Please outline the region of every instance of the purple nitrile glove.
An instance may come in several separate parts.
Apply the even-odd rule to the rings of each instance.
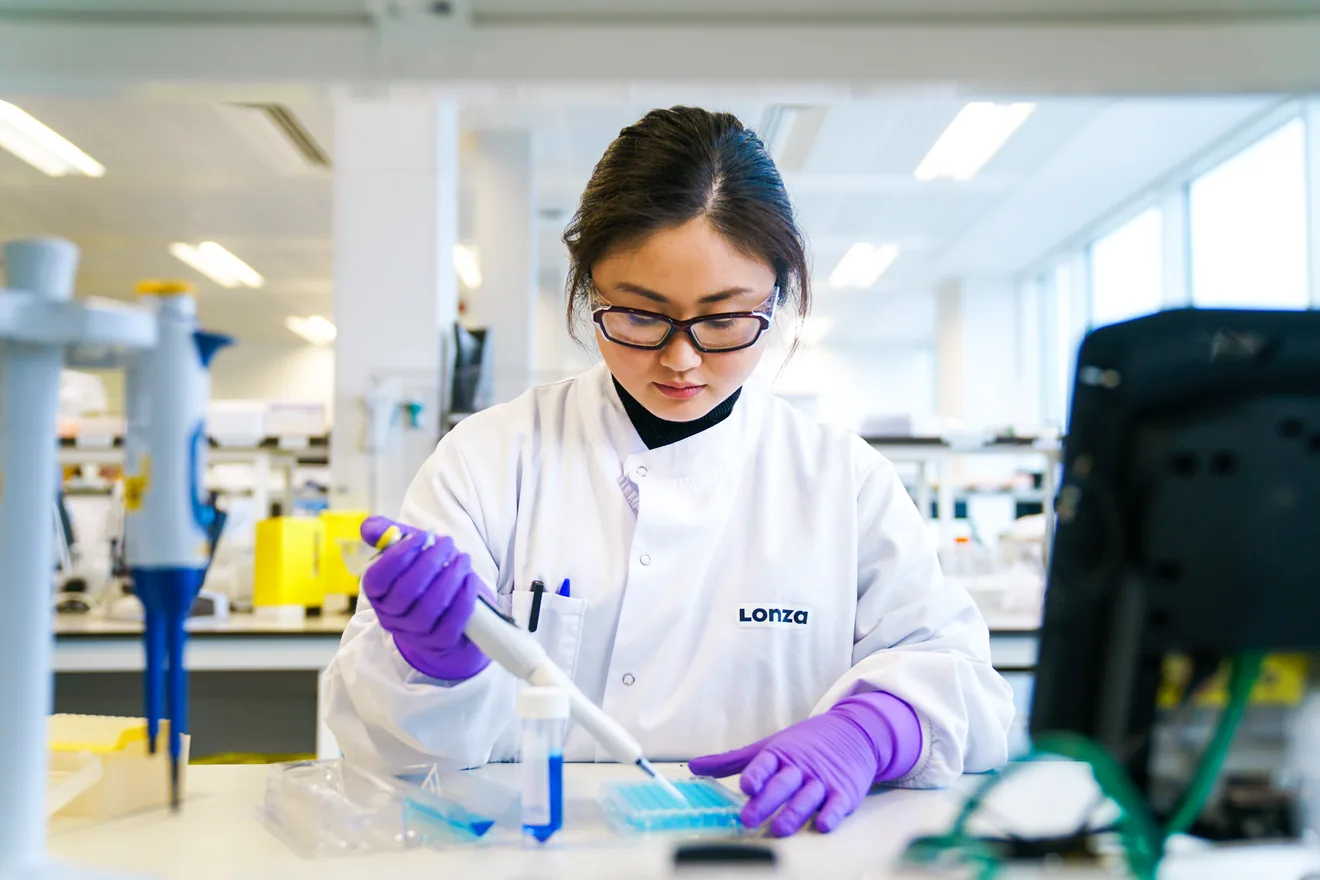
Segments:
[[[374,547],[387,529],[397,524],[405,537],[383,551],[362,576],[361,586],[382,627],[393,636],[396,646],[406,661],[415,669],[430,677],[451,681],[464,680],[481,672],[491,661],[462,631],[472,615],[479,593],[494,601],[488,588],[471,569],[469,556],[458,551],[450,537],[436,537],[430,547],[426,546],[427,533],[380,516],[369,517],[361,526],[361,538]]]
[[[873,784],[902,778],[914,767],[922,750],[922,731],[915,711],[904,701],[885,692],[869,692],[844,699],[820,715],[805,720],[741,749],[691,760],[688,766],[695,775],[721,777],[741,773],[741,790],[751,798],[740,812],[744,826],[756,828],[778,811],[770,828],[773,836],[789,836],[804,826],[814,812],[818,831],[829,832],[856,809]]]

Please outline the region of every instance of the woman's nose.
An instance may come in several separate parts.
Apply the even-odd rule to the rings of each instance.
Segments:
[[[660,362],[664,367],[677,373],[693,369],[699,366],[702,361],[701,353],[696,349],[688,333],[675,333],[668,344],[661,350]]]

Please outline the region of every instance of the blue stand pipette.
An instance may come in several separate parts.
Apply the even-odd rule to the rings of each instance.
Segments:
[[[195,306],[185,282],[150,282],[139,286],[139,293],[155,297],[158,332],[157,346],[138,355],[128,368],[125,456],[126,553],[136,593],[144,608],[144,704],[151,751],[155,751],[160,718],[167,717],[171,768],[171,803],[177,808],[182,738],[187,732],[187,674],[184,662],[187,617],[201,586],[209,556],[208,530],[213,512],[202,501],[204,454],[207,443],[204,428],[209,387],[208,363],[214,352],[231,341],[226,337],[197,331]]]

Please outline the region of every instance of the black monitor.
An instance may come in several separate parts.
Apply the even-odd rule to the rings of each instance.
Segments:
[[[454,355],[452,361],[452,378],[449,402],[449,413],[469,414],[490,406],[492,349],[489,328],[468,328],[456,323],[454,327]]]
[[[1140,788],[1145,788],[1163,659],[1170,652],[1190,656],[1203,668],[1242,650],[1314,650],[1320,637],[1320,312],[1174,310],[1096,330],[1086,337],[1080,350],[1066,441],[1031,721],[1032,736],[1051,731],[1074,731],[1098,740],[1124,763]]]

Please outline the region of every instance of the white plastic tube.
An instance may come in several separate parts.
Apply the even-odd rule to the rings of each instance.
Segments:
[[[0,693],[5,701],[0,716],[0,779],[4,790],[0,797],[0,876],[19,874],[44,861],[47,765],[46,720],[51,698],[52,607],[51,602],[53,538],[49,514],[57,486],[56,435],[62,346],[25,342],[0,342],[0,404],[3,420],[0,429],[2,493],[0,504],[0,575],[4,583],[4,606],[0,618]],[[31,296],[52,302],[70,299],[78,250],[68,242],[48,240],[9,243],[4,249],[9,288],[1,297]],[[25,328],[10,328],[21,339]]]

